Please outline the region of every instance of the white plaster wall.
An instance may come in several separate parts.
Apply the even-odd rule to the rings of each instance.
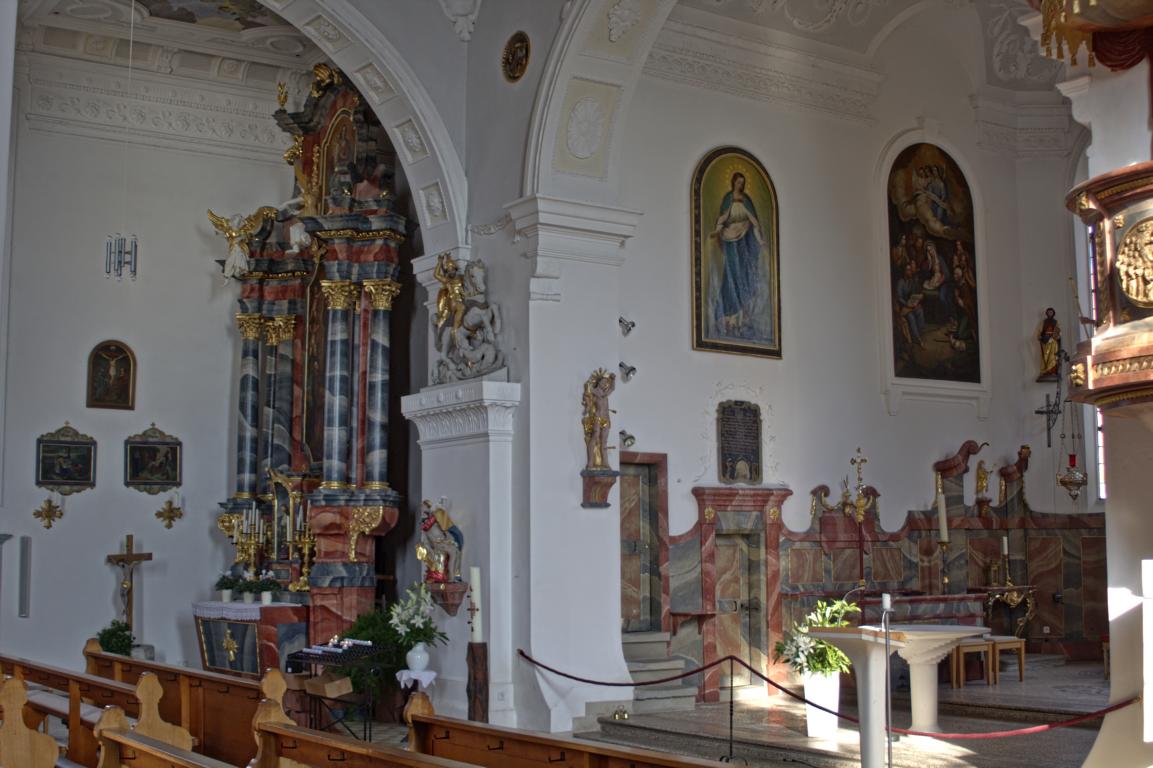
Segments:
[[[1127,165],[1150,160],[1151,127],[1149,119],[1150,97],[1148,86],[1150,61],[1147,59],[1136,67],[1122,72],[1111,72],[1100,65],[1084,78],[1065,84],[1062,87],[1074,102],[1074,113],[1078,120],[1088,126],[1092,132],[1093,140],[1087,151],[1090,178]]]
[[[215,260],[225,255],[224,241],[214,234],[204,212],[207,207],[223,213],[253,210],[258,204],[279,203],[290,194],[291,178],[284,164],[257,163],[29,130],[20,118],[15,173],[9,347],[3,470],[6,492],[0,514],[4,531],[32,537],[31,618],[17,618],[17,559],[14,546],[7,547],[0,604],[0,639],[7,651],[66,666],[78,665],[83,641],[118,615],[117,576],[104,557],[120,549],[127,532],[156,559],[138,569],[136,615],[138,640],[153,644],[164,661],[200,665],[189,603],[210,597],[214,578],[233,556],[215,527],[216,505],[229,494],[235,443],[234,383],[239,345],[233,317],[237,286],[224,284]],[[66,421],[98,441],[96,488],[66,498],[64,518],[47,531],[31,515],[49,493],[34,486],[35,439]],[[167,496],[149,496],[123,487],[123,440],[153,423],[184,441],[184,517],[169,531],[153,516]],[[129,412],[85,408],[85,361],[94,344],[107,339],[121,339],[135,351],[138,360],[136,409]],[[137,282],[108,280],[102,272],[105,234],[126,229],[140,236],[140,273]]]
[[[951,455],[966,438],[992,443],[981,457],[998,464],[1013,461],[1023,441],[1038,447],[1037,386],[1031,308],[1059,302],[1064,277],[1054,265],[1054,249],[1070,248],[1063,205],[1065,158],[1018,162],[979,147],[970,98],[983,74],[980,28],[972,8],[938,7],[914,16],[884,41],[872,64],[886,78],[867,124],[772,102],[757,102],[644,77],[623,125],[621,204],[644,213],[621,268],[564,262],[561,302],[531,304],[533,652],[552,665],[595,679],[627,680],[619,636],[619,515],[615,491],[608,510],[581,510],[579,470],[584,461],[579,425],[580,386],[593,368],[626,361],[639,369],[632,382],[618,381],[613,432],[624,427],[638,438],[633,450],[668,453],[670,534],[685,532],[698,516],[691,486],[716,483],[712,442],[716,401],[755,392],[765,411],[765,430],[772,440],[765,480],[788,483],[796,495],[782,510],[787,524],[798,529],[808,521],[808,490],[819,484],[838,485],[858,444],[870,459],[865,480],[879,488],[882,525],[894,529],[909,509],[929,507],[933,492],[932,462]],[[978,223],[977,268],[984,285],[982,300],[990,402],[987,420],[968,402],[906,401],[895,416],[885,408],[882,334],[890,334],[883,155],[901,137],[934,141],[950,150],[973,186]],[[695,164],[708,150],[725,143],[743,147],[761,159],[774,180],[780,201],[783,360],[771,360],[691,351],[690,291],[691,233],[689,187]],[[561,728],[589,702],[629,696],[626,690],[573,686],[543,678],[554,730]],[[1030,489],[1051,483],[1043,449],[1035,452]],[[1050,201],[1018,204],[1022,190],[1032,195],[1055,183]],[[638,322],[631,336],[622,339],[615,322],[618,313]],[[1041,256],[1055,273],[1051,280],[1033,280]],[[1027,233],[1040,227],[1060,232],[1032,239]],[[1044,511],[1046,493],[1030,496]]]

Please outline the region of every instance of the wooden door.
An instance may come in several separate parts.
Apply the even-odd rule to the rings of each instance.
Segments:
[[[633,464],[621,463],[621,609],[622,631],[628,633],[661,630],[661,580],[659,558],[659,524],[656,500],[657,487],[656,466],[649,464]]]
[[[716,538],[716,592],[717,658],[733,655],[753,665],[754,641],[760,634],[761,601],[752,576],[752,564],[755,559],[749,556],[753,537],[742,534],[718,534]],[[722,685],[740,687],[753,683],[748,670],[738,664],[733,666],[733,680],[729,680],[729,665],[722,666]]]

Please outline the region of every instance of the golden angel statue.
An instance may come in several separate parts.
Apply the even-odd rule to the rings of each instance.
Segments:
[[[225,236],[228,242],[229,252],[223,266],[223,272],[226,280],[244,276],[250,269],[250,264],[243,241],[259,231],[266,221],[276,219],[277,208],[266,206],[260,208],[254,213],[246,217],[240,214],[235,214],[228,218],[216,214],[209,209],[207,215],[217,232]]]
[[[587,459],[586,470],[608,469],[607,454],[607,441],[611,424],[608,396],[615,390],[615,375],[599,368],[589,378],[584,385],[582,400],[582,424],[586,445]]]

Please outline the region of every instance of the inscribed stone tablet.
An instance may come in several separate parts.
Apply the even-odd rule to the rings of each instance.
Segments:
[[[734,400],[719,403],[717,409],[718,472],[720,483],[760,484],[762,480],[761,437],[761,415],[759,406],[751,402]]]

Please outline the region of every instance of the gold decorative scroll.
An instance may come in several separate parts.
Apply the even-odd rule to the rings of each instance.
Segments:
[[[329,309],[338,310],[347,310],[351,308],[356,297],[359,292],[358,287],[349,281],[321,280],[320,287],[326,299]]]
[[[391,310],[394,298],[398,295],[401,289],[401,285],[395,281],[388,279],[380,280],[365,280],[363,284],[373,310]]]
[[[349,522],[349,562],[358,562],[356,550],[356,545],[360,536],[366,535],[380,525],[384,516],[384,509],[383,505],[367,507],[355,507],[351,509],[352,516]]]
[[[260,314],[239,313],[235,316],[243,339],[255,340],[260,338],[263,325],[263,319]]]
[[[314,237],[324,240],[331,240],[338,239],[358,241],[380,240],[385,239],[403,243],[406,237],[402,234],[390,229],[364,231],[352,229],[338,229],[336,230],[321,230],[313,233]]]
[[[1122,291],[1128,299],[1138,306],[1145,308],[1153,308],[1153,216],[1138,222],[1128,230],[1118,249],[1115,268],[1118,276],[1118,281]]]

